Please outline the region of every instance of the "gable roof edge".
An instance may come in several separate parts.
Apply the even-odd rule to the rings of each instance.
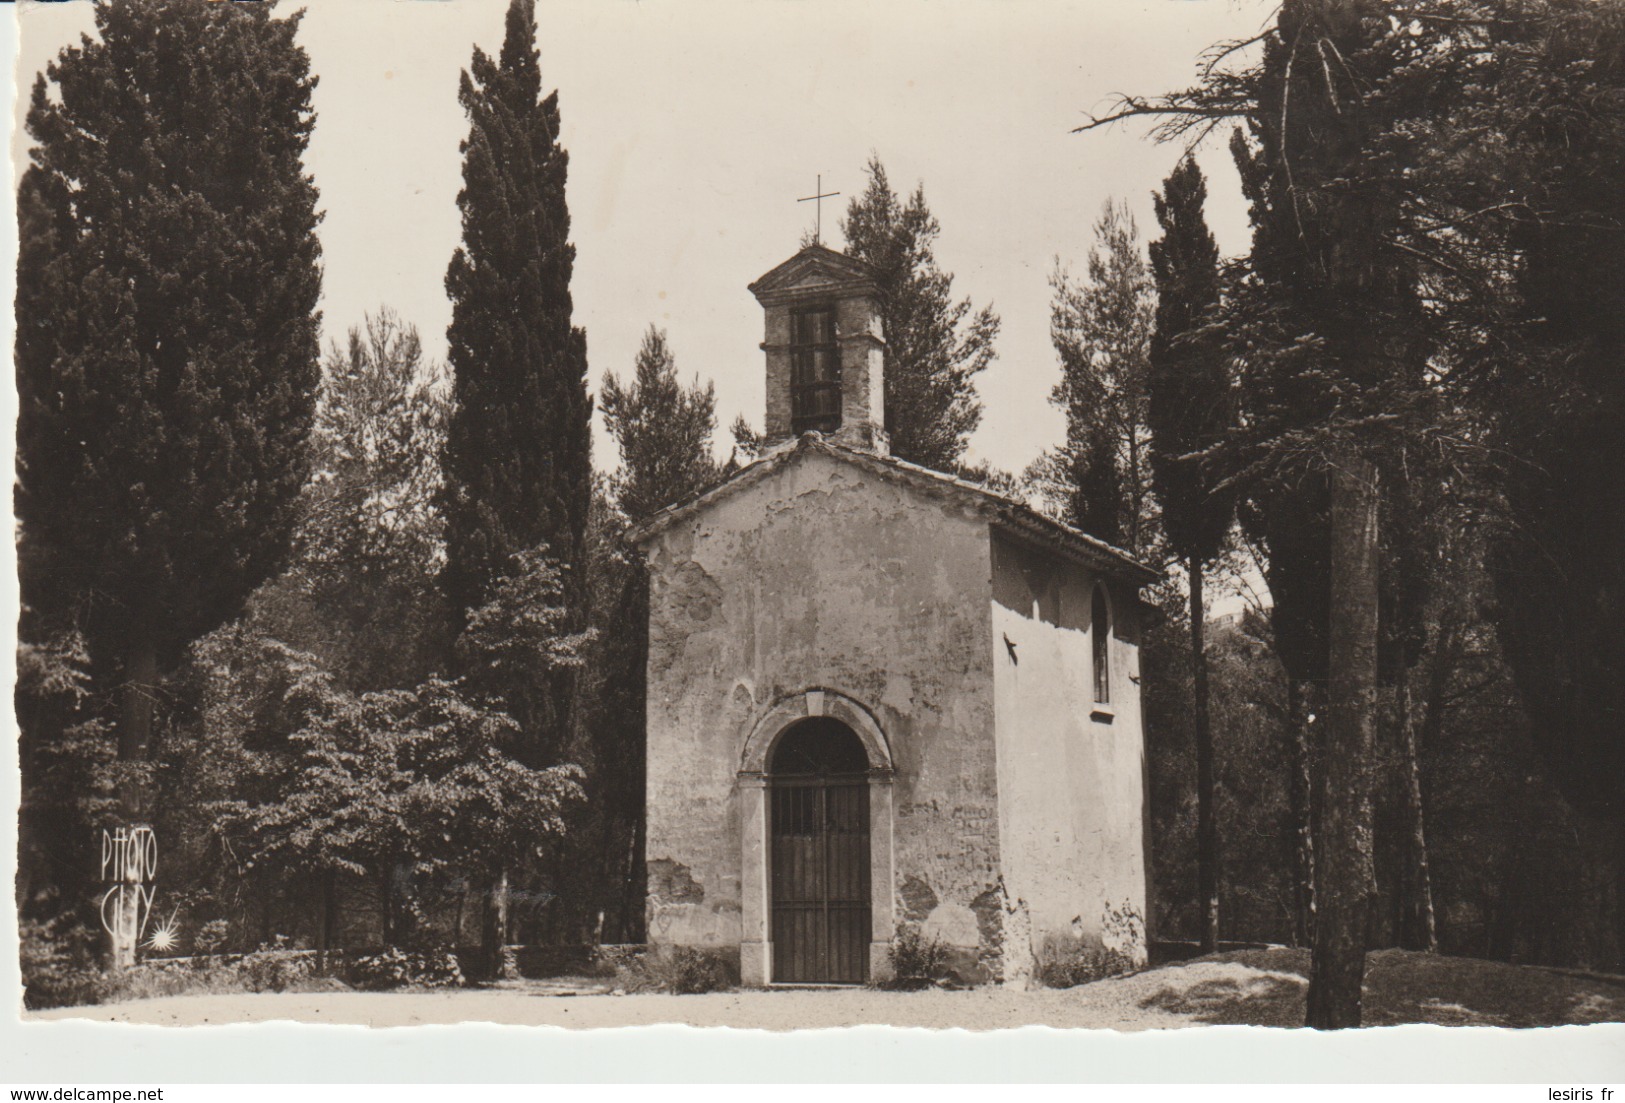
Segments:
[[[640,546],[681,520],[765,478],[803,452],[818,452],[927,492],[956,496],[992,523],[1080,561],[1086,565],[1143,585],[1156,581],[1162,574],[1123,550],[1044,515],[1021,502],[961,478],[891,457],[884,457],[832,442],[815,431],[802,434],[794,443],[748,464],[726,479],[662,509],[628,532],[630,540]]]

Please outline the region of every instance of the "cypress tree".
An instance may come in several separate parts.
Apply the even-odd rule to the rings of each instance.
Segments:
[[[1202,328],[1219,302],[1218,248],[1202,214],[1207,189],[1200,168],[1187,156],[1165,180],[1162,193],[1154,195],[1156,216],[1165,234],[1150,244],[1151,269],[1159,292],[1150,350],[1147,415],[1151,437],[1153,478],[1162,510],[1163,527],[1172,548],[1184,561],[1188,572],[1198,788],[1198,893],[1203,916],[1200,944],[1204,954],[1217,951],[1219,919],[1219,850],[1215,804],[1213,740],[1209,716],[1208,667],[1203,640],[1205,613],[1203,584],[1205,565],[1222,553],[1234,515],[1234,496],[1219,489],[1220,479],[1212,463],[1184,458],[1220,444],[1229,428],[1229,375],[1226,355],[1212,331]]]
[[[1520,217],[1502,231],[1520,258],[1506,320],[1486,350],[1491,369],[1478,397],[1489,416],[1506,512],[1492,545],[1496,629],[1552,778],[1572,807],[1616,838],[1614,907],[1616,962],[1625,970],[1625,680],[1625,432],[1625,193],[1625,13],[1618,5],[1516,4],[1496,9],[1498,46],[1507,55],[1495,98],[1474,106],[1482,132],[1515,135],[1492,181],[1504,188],[1509,181],[1537,215]],[[1482,177],[1449,181],[1464,192]]]
[[[1066,478],[1067,504],[1065,518],[1069,524],[1114,546],[1122,546],[1125,541],[1125,531],[1122,520],[1126,495],[1118,459],[1118,439],[1102,419],[1080,419],[1075,426],[1069,426],[1069,445],[1063,457],[1063,469]]]
[[[590,437],[585,333],[572,325],[570,282],[574,257],[565,192],[569,156],[559,144],[558,94],[543,95],[533,0],[513,0],[507,12],[504,45],[496,60],[477,48],[458,92],[471,126],[462,147],[464,185],[458,196],[464,236],[445,277],[454,312],[448,331],[454,405],[444,449],[446,552],[443,584],[453,609],[464,615],[486,603],[519,554],[542,546],[565,570],[565,605],[571,630],[583,623],[580,567],[591,492]],[[569,677],[560,675],[545,685],[504,686],[504,695],[522,725],[533,766],[557,758],[569,729]]]
[[[97,35],[63,51],[35,83],[26,125],[35,143],[21,189],[16,364],[20,404],[16,505],[26,550],[21,584],[34,631],[82,630],[98,691],[119,690],[118,751],[126,762],[147,758],[158,682],[189,642],[237,614],[246,596],[282,564],[296,520],[319,369],[317,192],[300,163],[314,122],[308,58],[294,40],[300,17],[272,18],[267,6],[180,0],[112,0],[96,9]],[[124,790],[125,815],[144,817],[141,787],[132,779]]]

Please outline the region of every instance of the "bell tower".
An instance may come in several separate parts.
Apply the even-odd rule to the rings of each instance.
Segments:
[[[889,451],[885,429],[883,364],[885,345],[873,272],[861,262],[819,244],[810,244],[749,286],[765,313],[766,400],[765,437],[769,449],[815,430],[838,443],[884,455]]]

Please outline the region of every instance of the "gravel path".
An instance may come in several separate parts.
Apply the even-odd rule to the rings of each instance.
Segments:
[[[409,993],[334,992],[170,997],[101,1007],[69,1008],[28,1014],[33,1020],[88,1019],[161,1025],[188,1025],[280,1021],[389,1026],[474,1022],[590,1028],[670,1023],[783,1030],[884,1023],[900,1027],[995,1029],[1034,1024],[1133,1031],[1212,1023],[1297,1026],[1303,1022],[1307,952],[1269,949],[1225,954],[1065,990],[1018,991],[990,988],[961,991],[885,992],[866,989],[743,991],[699,996],[562,994],[541,985],[496,989]],[[1373,1026],[1407,1022],[1516,1026],[1625,1021],[1625,978],[1584,977],[1496,963],[1387,951],[1371,955],[1367,980],[1367,1022]]]

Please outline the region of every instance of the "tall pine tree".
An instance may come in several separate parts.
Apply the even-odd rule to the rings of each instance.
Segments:
[[[571,629],[582,625],[584,601],[580,567],[591,492],[590,420],[585,333],[572,325],[570,282],[574,257],[565,191],[568,155],[560,145],[557,93],[543,97],[533,0],[513,0],[507,12],[504,44],[497,60],[477,48],[458,90],[471,127],[462,145],[464,186],[458,196],[464,240],[450,263],[445,285],[454,305],[448,336],[454,407],[448,423],[444,456],[446,560],[442,581],[453,608],[465,614],[485,604],[516,563],[515,556],[542,546],[564,568],[565,602]],[[509,685],[503,694],[523,730],[527,757],[535,766],[558,760],[569,734],[571,679],[559,675],[543,685]]]
[[[1390,185],[1391,172],[1369,167],[1363,158],[1390,121],[1387,104],[1367,91],[1380,85],[1394,63],[1387,14],[1373,0],[1293,0],[1283,5],[1266,45],[1249,122],[1257,152],[1243,167],[1249,178],[1254,218],[1253,265],[1283,307],[1292,336],[1311,334],[1319,343],[1312,357],[1282,359],[1288,370],[1264,372],[1257,391],[1269,408],[1254,411],[1257,427],[1276,436],[1270,447],[1285,471],[1296,451],[1327,486],[1326,720],[1315,783],[1316,930],[1307,1022],[1322,1029],[1360,1025],[1367,913],[1374,888],[1371,785],[1376,730],[1382,577],[1379,517],[1386,483],[1381,470],[1403,444],[1397,432],[1411,407],[1417,365],[1417,273],[1412,256],[1393,247],[1405,215]],[[1336,56],[1342,63],[1323,72],[1297,63],[1299,58]]]
[[[710,442],[716,426],[714,386],[701,387],[697,379],[691,387],[684,388],[678,378],[665,332],[651,326],[636,357],[633,382],[624,388],[616,377],[606,374],[601,391],[605,423],[620,448],[623,468],[616,488],[616,499],[624,515],[635,523],[703,486],[718,474],[710,450]]]
[[[1070,498],[1067,521],[1100,538],[1143,554],[1149,541],[1150,469],[1147,448],[1147,388],[1155,290],[1133,219],[1125,206],[1108,200],[1095,226],[1096,242],[1089,254],[1086,282],[1075,282],[1059,264],[1052,280],[1051,336],[1063,373],[1050,398],[1066,415],[1066,443],[1059,458]]]
[[[305,495],[291,573],[253,604],[262,616],[283,602],[308,608],[309,626],[266,618],[276,638],[319,655],[345,688],[358,691],[396,688],[416,681],[441,666],[445,613],[436,580],[443,551],[443,524],[436,501],[441,486],[440,459],[449,404],[441,364],[424,360],[417,330],[386,307],[349,330],[345,344],[329,346],[312,438],[313,470]]]
[[[273,18],[268,7],[187,0],[113,0],[96,8],[97,36],[65,50],[34,85],[26,126],[36,144],[21,188],[16,361],[20,401],[16,506],[22,525],[25,634],[77,627],[88,642],[96,689],[119,694],[118,741],[122,760],[147,759],[153,729],[155,686],[189,642],[237,614],[249,592],[278,568],[286,553],[308,467],[306,448],[318,383],[319,263],[317,192],[301,163],[314,120],[308,58],[294,40],[300,17]],[[126,815],[143,817],[140,784],[125,787]]]
[[[1152,446],[1151,465],[1165,532],[1171,547],[1184,562],[1188,573],[1198,800],[1197,864],[1199,900],[1203,915],[1200,943],[1203,953],[1216,952],[1219,932],[1219,848],[1215,801],[1213,741],[1209,712],[1208,666],[1203,637],[1205,625],[1204,568],[1224,550],[1234,515],[1234,499],[1212,462],[1192,457],[1221,443],[1231,425],[1230,377],[1227,354],[1210,327],[1219,301],[1218,247],[1202,213],[1207,189],[1201,170],[1188,156],[1177,166],[1154,197],[1156,214],[1164,236],[1150,244],[1151,269],[1159,292],[1150,349],[1147,414]]]
[[[862,195],[852,200],[842,223],[848,253],[874,268],[885,337],[885,425],[892,453],[902,459],[942,471],[955,470],[983,411],[975,390],[975,377],[991,364],[1000,320],[989,305],[972,315],[970,299],[953,301],[952,275],[938,268],[932,247],[941,227],[927,206],[922,184],[904,202],[893,192],[879,157],[872,157],[868,166],[869,183]]]

